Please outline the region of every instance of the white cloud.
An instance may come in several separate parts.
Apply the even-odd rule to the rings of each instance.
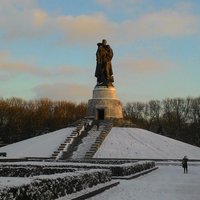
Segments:
[[[35,0],[28,0],[30,1],[24,0],[1,0],[0,3],[0,30],[1,28],[3,34],[3,38],[10,42],[10,41],[14,41],[20,39],[31,39],[37,37],[43,37],[47,35],[48,34],[53,33],[53,29],[50,25],[51,19],[48,15],[47,12],[39,8]]]
[[[84,85],[71,84],[61,83],[57,83],[53,84],[46,84],[40,85],[32,89],[35,94],[35,97],[38,98],[42,98],[46,97],[55,100],[66,100],[80,102],[87,102],[87,101],[90,97],[91,93],[90,88]]]
[[[179,67],[177,64],[167,60],[161,60],[149,57],[145,57],[141,59],[134,59],[133,57],[129,56],[125,56],[119,60],[116,66],[117,70],[121,72],[119,73],[123,73],[127,74],[128,77],[129,73],[131,75],[137,73],[147,73],[152,74],[166,72],[178,67]]]
[[[20,61],[10,61],[11,59],[11,54],[8,52],[3,51],[1,52],[0,53],[0,68],[1,72],[8,73],[10,74],[11,73],[16,75],[16,73],[19,74],[25,73],[37,75],[39,74],[42,75],[47,75],[49,74],[47,70],[42,69],[35,66],[33,64]]]
[[[122,10],[123,9],[127,9],[125,10],[129,9],[137,4],[142,3],[145,1],[143,0],[123,0],[123,2],[120,0],[96,0],[97,3],[107,8],[118,9]]]
[[[63,32],[64,40],[65,41],[69,43],[85,43],[97,41],[101,38],[105,36],[110,37],[114,34],[115,34],[115,25],[114,23],[109,21],[101,14],[93,14],[95,15],[90,15],[70,16],[66,16],[58,17],[57,21],[59,25]]]
[[[107,38],[117,43],[129,43],[134,41],[137,39],[141,39],[153,37],[176,37],[199,34],[200,30],[200,16],[193,14],[189,4],[180,4],[170,9],[160,10],[149,13],[146,13],[139,16],[121,21],[114,21],[108,18],[102,13],[94,13],[90,15],[69,16],[67,15],[59,16],[61,15],[52,15],[38,7],[34,0],[29,1],[21,0],[15,0],[11,1],[3,0],[0,3],[0,28],[4,37],[7,41],[11,41],[19,39],[29,39],[41,37],[43,38],[55,34],[59,35],[58,42],[66,44],[66,43],[86,45],[91,44],[103,38]],[[96,2],[108,5],[108,4],[121,5],[128,8],[138,3],[143,3],[143,0],[133,0],[131,1],[127,0],[122,3],[118,0],[117,1],[105,0],[99,0]]]
[[[44,67],[39,67],[32,63],[31,63],[29,59],[28,62],[17,60],[12,61],[12,56],[10,52],[6,51],[0,51],[0,69],[2,74],[3,72],[5,76],[11,75],[15,76],[23,74],[28,74],[40,77],[46,77],[51,78],[64,76],[69,78],[75,75],[84,74],[85,71],[82,69],[76,66],[67,65],[63,66],[57,66],[53,68],[48,68],[48,66]]]
[[[196,34],[199,32],[199,19],[195,16],[191,14],[183,13],[179,13],[175,11],[171,10],[163,10],[163,11],[147,14],[133,21],[132,20],[128,20],[122,23],[121,26],[121,30],[127,30],[123,32],[130,38],[139,38],[152,37],[161,36],[159,37],[168,36],[175,37],[180,36]]]

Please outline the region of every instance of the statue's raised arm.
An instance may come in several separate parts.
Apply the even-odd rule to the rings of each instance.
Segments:
[[[104,38],[102,41],[102,43],[97,43],[98,49],[97,47],[96,58],[96,67],[95,76],[97,79],[97,86],[105,86],[110,87],[108,86],[113,86],[112,84],[114,81],[112,67],[111,61],[113,57],[113,52],[112,48],[108,45],[107,46],[107,42]]]

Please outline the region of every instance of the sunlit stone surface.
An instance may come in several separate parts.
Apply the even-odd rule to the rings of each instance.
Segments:
[[[114,87],[96,86],[93,91],[93,97],[88,102],[88,106],[87,115],[89,118],[93,118],[101,120],[107,119],[118,118],[122,118],[122,105],[118,98],[117,99],[116,90]]]

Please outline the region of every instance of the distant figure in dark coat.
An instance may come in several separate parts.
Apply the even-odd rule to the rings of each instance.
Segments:
[[[96,125],[97,129],[98,131],[99,129],[99,123],[98,121]]]
[[[182,166],[184,169],[184,173],[188,173],[188,165],[187,161],[188,163],[188,159],[185,155],[184,158],[182,160]]]

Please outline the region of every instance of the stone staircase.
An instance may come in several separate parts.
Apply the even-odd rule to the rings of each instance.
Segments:
[[[85,119],[81,119],[83,120],[79,120],[76,124],[76,126],[75,130],[73,130],[71,134],[66,138],[64,142],[60,144],[59,148],[55,151],[53,153],[50,159],[59,160],[63,159],[63,157],[67,157],[67,156],[70,152],[70,151],[78,139],[84,134],[85,134],[87,129],[91,126],[92,122],[91,120]]]
[[[102,143],[103,141],[110,131],[112,127],[112,123],[107,121],[98,121],[95,123],[94,121],[93,125],[94,124],[91,129],[87,132],[87,134],[82,140],[78,147],[73,152],[72,156],[69,157],[72,159],[79,159],[92,158]],[[99,124],[99,128],[97,129],[96,123],[100,123]]]
[[[86,153],[84,158],[87,159],[88,159],[92,158],[97,151],[99,147],[100,147],[104,140],[111,130],[113,126],[112,122],[108,121],[102,121],[101,123],[103,127],[103,128],[100,132],[100,133],[93,144],[91,146],[87,152]]]

